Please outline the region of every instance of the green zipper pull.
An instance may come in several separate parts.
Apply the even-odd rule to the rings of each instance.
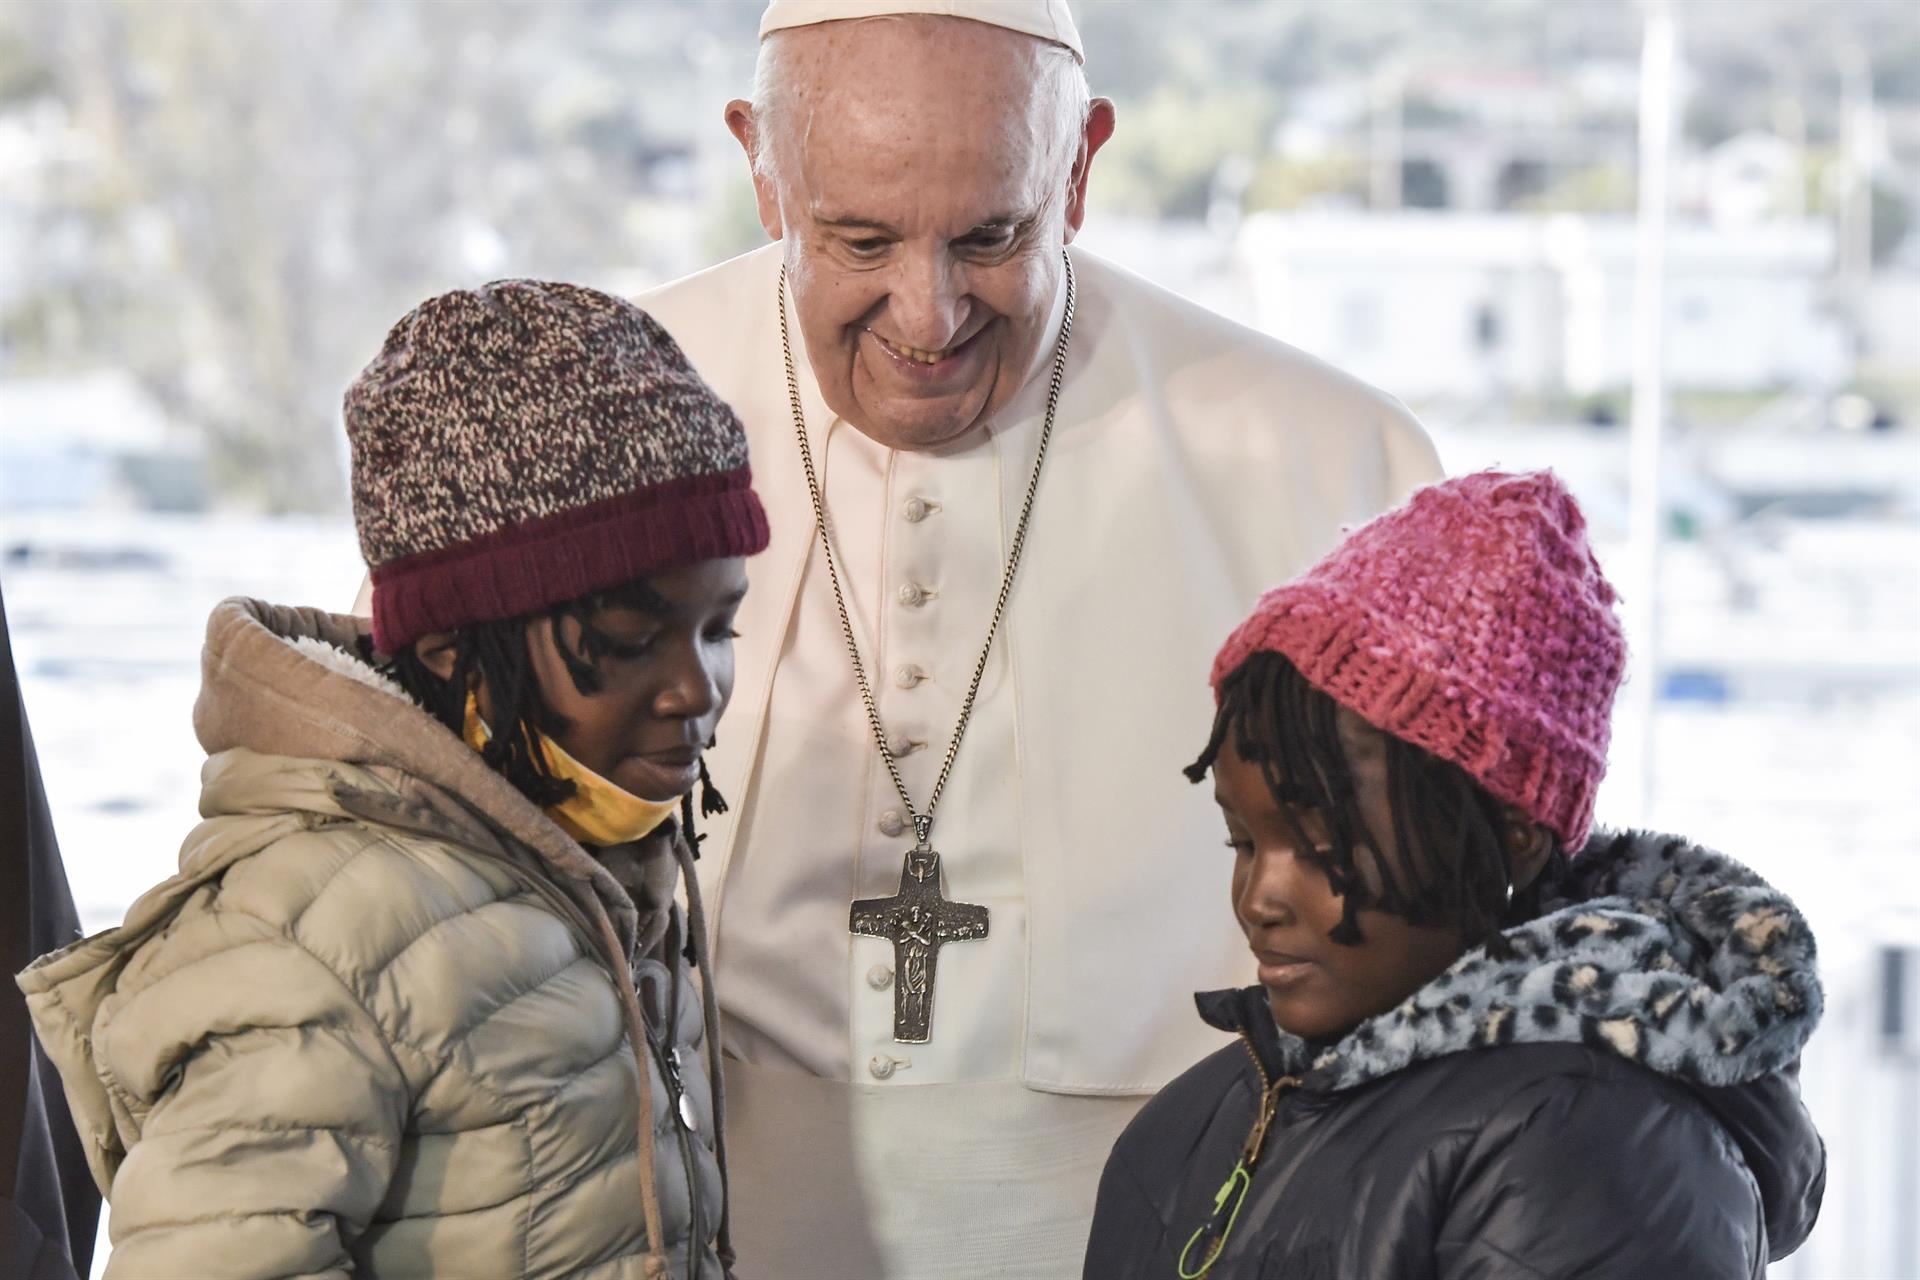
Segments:
[[[1207,1275],[1223,1250],[1251,1184],[1251,1176],[1244,1161],[1237,1162],[1232,1172],[1216,1193],[1214,1209],[1207,1222],[1190,1237],[1178,1261],[1180,1280],[1198,1280]],[[1197,1246],[1205,1242],[1205,1251],[1196,1269],[1190,1269],[1190,1257]]]
[[[1252,1181],[1252,1170],[1260,1159],[1283,1093],[1302,1085],[1300,1077],[1288,1076],[1263,1087],[1253,1127],[1243,1147],[1242,1156],[1216,1194],[1214,1209],[1208,1220],[1190,1236],[1178,1260],[1179,1280],[1198,1280],[1207,1275],[1223,1251]],[[1196,1246],[1205,1248],[1196,1268],[1191,1260]],[[1265,1086],[1265,1073],[1256,1055],[1254,1061]]]

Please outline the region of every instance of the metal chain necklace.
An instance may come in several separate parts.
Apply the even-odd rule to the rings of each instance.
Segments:
[[[894,1039],[910,1044],[929,1040],[935,964],[942,943],[986,937],[989,911],[983,906],[947,901],[940,892],[940,857],[930,844],[934,815],[953,768],[1015,580],[1055,420],[1077,302],[1077,287],[1072,264],[1063,251],[1067,299],[1053,357],[1045,414],[1035,462],[1016,527],[985,642],[975,664],[946,756],[924,814],[913,804],[886,735],[858,647],[834,555],[824,497],[809,444],[787,317],[785,268],[780,272],[777,300],[788,393],[799,449],[843,634],[873,738],[913,826],[916,844],[905,856],[899,892],[891,898],[855,900],[850,911],[851,932],[884,938],[894,944],[896,966]]]

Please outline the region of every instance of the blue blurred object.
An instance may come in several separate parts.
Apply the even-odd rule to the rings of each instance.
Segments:
[[[1729,682],[1723,674],[1715,671],[1694,669],[1674,669],[1664,673],[1660,694],[1662,701],[1722,704],[1730,701]]]

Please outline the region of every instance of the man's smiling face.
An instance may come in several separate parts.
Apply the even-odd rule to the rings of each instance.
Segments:
[[[974,21],[916,18],[833,22],[782,34],[781,101],[768,126],[768,171],[756,175],[763,224],[781,239],[807,357],[829,407],[874,439],[893,448],[928,449],[953,441],[987,419],[1019,390],[1040,353],[1062,271],[1061,248],[1079,222],[1081,185],[1073,180],[1083,135],[1065,134],[1060,98],[1071,55],[1040,41]],[[729,121],[747,142],[754,121],[730,108]],[[1111,131],[1111,109],[1099,103],[1104,130]]]

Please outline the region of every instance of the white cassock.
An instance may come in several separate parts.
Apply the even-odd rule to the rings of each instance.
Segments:
[[[913,835],[869,731],[818,543],[787,397],[776,305],[780,247],[774,244],[639,298],[746,423],[772,545],[750,563],[733,700],[710,763],[732,813],[711,822],[701,866],[724,1021],[735,1242],[748,1280],[947,1280],[1078,1276],[1097,1181],[1112,1141],[1148,1095],[1222,1042],[1194,1013],[1192,992],[1253,981],[1253,966],[1230,909],[1231,855],[1209,790],[1180,776],[1205,743],[1213,709],[1206,679],[1215,650],[1263,591],[1307,566],[1356,524],[1439,475],[1431,444],[1401,405],[1340,373],[1076,249],[1079,299],[1055,429],[1014,593],[933,831],[949,898],[990,908],[990,935],[939,950],[929,1044],[895,1043],[893,945],[848,932],[850,902],[896,893]],[[987,426],[934,453],[896,452],[874,443],[824,405],[791,319],[807,431],[821,475],[854,632],[910,793],[924,811],[981,647],[1040,437],[1064,280],[1048,337],[1023,388]]]

